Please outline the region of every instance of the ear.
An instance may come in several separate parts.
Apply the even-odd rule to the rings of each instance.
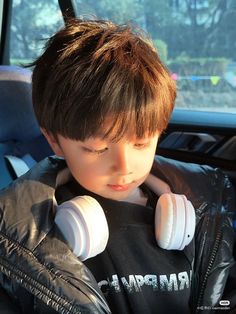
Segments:
[[[47,140],[52,149],[56,155],[60,157],[64,157],[64,154],[62,149],[61,148],[60,144],[53,134],[47,131],[43,128],[40,128],[41,131]]]

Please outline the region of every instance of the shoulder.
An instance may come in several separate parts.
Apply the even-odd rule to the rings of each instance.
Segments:
[[[75,257],[60,231],[54,223],[54,205],[53,200],[58,179],[61,173],[66,167],[65,162],[57,159],[52,159],[48,158],[41,162],[24,176],[15,181],[11,186],[0,193],[0,255],[5,257],[3,265],[0,261],[2,273],[0,277],[0,286],[5,288],[8,281],[8,292],[15,300],[21,304],[27,303],[26,297],[36,296],[34,306],[41,309],[43,302],[57,311],[59,305],[63,312],[67,310],[70,303],[71,312],[80,312],[84,310],[87,313],[110,313],[107,305],[91,273],[81,261]],[[22,298],[22,288],[29,291],[29,295]],[[0,307],[7,305],[7,299],[0,303]],[[52,295],[54,300],[52,303]]]
[[[221,211],[222,207],[229,212],[233,212],[235,204],[233,187],[226,174],[217,168],[213,168],[209,166],[183,162],[170,159],[160,156],[158,156],[154,161],[152,169],[152,173],[167,183],[171,187],[172,192],[180,194],[185,194],[188,199],[192,202],[196,210],[196,214],[199,216],[210,209],[212,213]]]
[[[43,236],[51,229],[50,217],[52,216],[53,202],[57,177],[59,172],[65,165],[64,161],[59,160],[50,157],[45,159],[39,163],[24,175],[14,181],[11,185],[0,192],[0,227],[1,233],[14,241],[19,241],[27,247],[27,246],[31,240],[30,247],[32,244],[32,235],[34,232],[34,244],[37,245],[38,241],[41,241]],[[44,228],[43,232],[41,231],[42,227]],[[34,231],[38,229],[38,233]]]

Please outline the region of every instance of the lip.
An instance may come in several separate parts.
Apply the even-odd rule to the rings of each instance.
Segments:
[[[127,191],[131,186],[131,182],[130,184],[124,185],[116,185],[108,184],[108,187],[115,191],[121,192],[123,191]]]

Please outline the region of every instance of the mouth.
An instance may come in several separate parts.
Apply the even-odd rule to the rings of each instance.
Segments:
[[[131,183],[124,185],[114,185],[108,184],[107,186],[111,189],[115,191],[119,191],[123,192],[121,191],[126,191],[130,189],[131,185]]]

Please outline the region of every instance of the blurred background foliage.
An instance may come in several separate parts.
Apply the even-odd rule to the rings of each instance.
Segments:
[[[229,100],[227,106],[236,107],[235,101],[236,87],[236,30],[235,26],[236,16],[236,0],[230,0],[115,0],[74,0],[74,4],[78,17],[89,18],[99,18],[111,20],[117,23],[129,23],[140,26],[152,39],[162,60],[170,69],[178,81],[178,88],[183,92],[199,91],[199,96],[203,92],[218,93],[219,103],[207,99],[205,105],[211,103],[215,106],[221,106],[222,96],[225,104]],[[45,42],[56,30],[63,26],[63,22],[57,0],[46,1],[42,0],[13,0],[13,7],[11,37],[11,63],[19,64],[30,62],[40,54]],[[180,97],[179,105],[186,105],[185,99]],[[196,76],[207,76],[201,79]],[[230,96],[224,93],[231,92]]]

